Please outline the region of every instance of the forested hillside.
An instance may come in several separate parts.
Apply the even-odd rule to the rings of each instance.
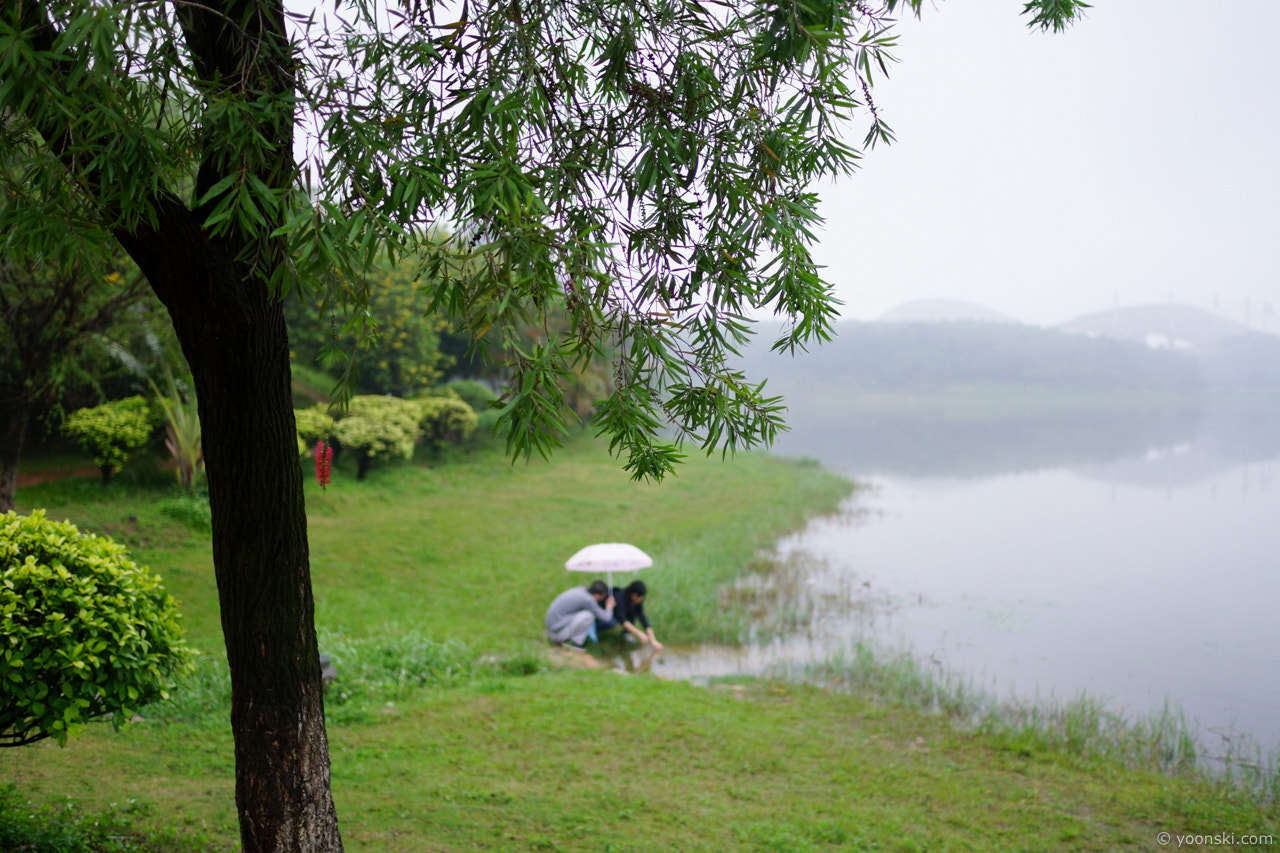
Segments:
[[[836,339],[795,358],[781,358],[767,352],[767,344],[756,345],[743,358],[750,376],[793,378],[860,388],[925,387],[984,384],[1004,384],[1035,387],[1111,390],[1195,391],[1206,385],[1206,373],[1194,356],[1177,350],[1154,349],[1139,343],[1078,335],[1030,326],[987,322],[909,323],[845,322],[838,325]]]

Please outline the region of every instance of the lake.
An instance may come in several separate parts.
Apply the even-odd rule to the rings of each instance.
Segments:
[[[1025,698],[1074,698],[1083,691],[1131,714],[1158,712],[1168,700],[1180,707],[1212,744],[1215,733],[1236,740],[1242,732],[1269,750],[1280,746],[1280,650],[1276,626],[1280,598],[1280,403],[1262,396],[1167,401],[1101,400],[1065,406],[1045,405],[1054,395],[1011,396],[993,391],[816,395],[792,386],[787,392],[793,429],[774,448],[783,455],[814,457],[867,485],[850,498],[841,517],[817,520],[779,545],[781,556],[806,567],[800,597],[813,616],[806,631],[737,651],[710,649],[664,654],[652,663],[655,673],[687,677],[767,672],[788,664],[822,660],[859,639],[911,650],[919,661],[962,675],[994,693]]]

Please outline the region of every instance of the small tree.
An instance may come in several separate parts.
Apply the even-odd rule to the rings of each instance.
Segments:
[[[150,408],[142,396],[134,396],[74,412],[64,424],[63,430],[68,435],[78,440],[82,448],[93,456],[95,464],[101,468],[103,485],[109,484],[113,472],[121,469],[135,451],[145,446],[150,437],[152,425]]]
[[[415,403],[394,397],[356,396],[350,401],[348,414],[335,423],[334,435],[344,452],[349,451],[357,455],[357,480],[363,480],[374,461],[395,458],[412,459],[415,442],[419,434],[419,408]]]
[[[49,521],[39,509],[27,517],[11,512],[0,515],[0,746],[13,747],[52,737],[64,746],[68,738],[77,736],[89,720],[109,714],[115,727],[130,720],[138,708],[167,697],[172,679],[189,668],[189,652],[181,637],[176,603],[163,589],[159,578],[130,560],[125,548],[108,538],[82,533],[71,523]]]

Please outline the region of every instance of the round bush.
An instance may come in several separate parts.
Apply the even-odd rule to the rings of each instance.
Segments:
[[[16,746],[51,736],[63,745],[92,719],[110,714],[116,727],[131,719],[137,708],[167,697],[174,677],[190,668],[190,653],[181,637],[176,602],[163,590],[160,579],[130,559],[125,548],[110,539],[81,532],[69,522],[50,522],[39,509],[25,517],[11,511],[0,516],[0,746]]]
[[[348,407],[348,413],[336,422],[332,434],[344,451],[350,450],[357,455],[357,479],[363,479],[371,463],[393,458],[411,459],[419,432],[417,406],[400,398],[366,395],[352,397]]]
[[[120,470],[134,452],[146,445],[154,428],[151,411],[145,399],[139,395],[105,403],[95,407],[77,410],[68,417],[63,426],[64,433],[76,439],[87,453],[93,455],[95,464],[101,469],[104,483],[109,482],[112,472]]]
[[[441,447],[447,444],[456,444],[465,440],[475,432],[479,421],[475,410],[455,393],[444,396],[428,396],[415,400],[419,411],[419,426],[426,439],[432,446]]]

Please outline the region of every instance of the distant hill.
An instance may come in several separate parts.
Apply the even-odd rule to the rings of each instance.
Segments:
[[[1128,307],[1079,317],[1054,328],[1069,334],[1142,345],[1154,350],[1175,350],[1193,355],[1207,385],[1238,388],[1280,388],[1280,337],[1261,333],[1198,308],[1182,305],[1147,305]]]
[[[1173,304],[1156,304],[1122,308],[1081,316],[1054,327],[1069,334],[1082,334],[1093,337],[1104,337],[1141,343],[1153,348],[1170,347],[1189,349],[1211,349],[1225,339],[1259,334],[1244,326],[1196,307]]]
[[[759,336],[739,362],[751,380],[767,380],[765,394],[784,396],[790,429],[774,445],[779,453],[812,456],[849,471],[927,477],[968,477],[1063,466],[1101,466],[1151,450],[1193,444],[1196,452],[1172,458],[1160,468],[1162,477],[1199,477],[1243,460],[1273,458],[1280,449],[1280,379],[1226,373],[1221,355],[1206,359],[1207,340],[1194,330],[1160,326],[1141,327],[1189,335],[1194,349],[1150,346],[1143,335],[1126,339],[997,322],[843,322],[836,324],[834,340],[788,357],[768,350],[782,328],[762,323]],[[1214,353],[1234,353],[1240,344],[1267,346],[1267,335],[1224,335]],[[1280,364],[1280,358],[1255,353],[1242,363]],[[1264,393],[1200,393],[1244,386]],[[1112,482],[1132,475],[1107,469]]]
[[[995,384],[1052,389],[1195,391],[1205,384],[1198,363],[1188,355],[1174,350],[1154,350],[1140,343],[1015,324],[991,322],[845,322],[837,324],[835,340],[790,359],[766,353],[767,346],[756,346],[745,358],[748,375],[838,387],[861,388],[934,388],[964,385]]]
[[[881,316],[879,320],[887,322],[939,322],[972,321],[1011,323],[1019,322],[999,312],[981,305],[964,301],[945,299],[926,299],[912,301],[895,307]]]

